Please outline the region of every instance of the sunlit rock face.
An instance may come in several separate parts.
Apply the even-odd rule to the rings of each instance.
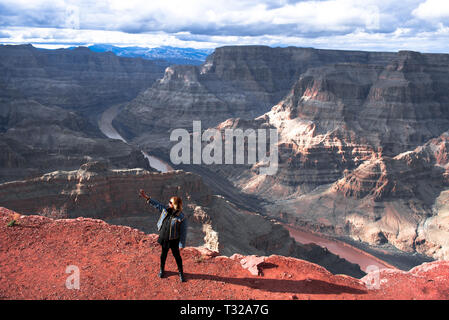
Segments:
[[[348,236],[377,246],[388,245],[413,253],[418,252],[440,259],[447,258],[447,209],[446,202],[448,186],[447,155],[447,133],[449,129],[449,56],[441,54],[423,54],[415,52],[382,53],[248,46],[218,48],[202,66],[170,66],[163,72],[154,65],[138,60],[122,60],[110,54],[97,55],[86,49],[58,51],[46,56],[36,49],[27,47],[16,47],[17,52],[0,50],[6,64],[2,64],[0,121],[2,177],[6,180],[26,176],[38,176],[53,169],[74,170],[89,160],[105,160],[114,168],[144,168],[144,158],[137,148],[119,141],[107,141],[91,121],[110,104],[125,103],[112,124],[125,139],[149,152],[160,151],[160,155],[167,157],[171,146],[169,139],[171,130],[181,128],[192,131],[192,121],[201,120],[202,129],[251,128],[277,129],[279,155],[277,172],[273,175],[260,175],[259,164],[202,166],[227,179],[243,193],[256,195],[267,202],[263,204],[265,213],[304,227],[334,235]],[[218,246],[214,228],[206,225],[207,241],[212,248]],[[265,241],[262,235],[255,243],[263,248]]]
[[[417,252],[438,259],[448,259],[448,240],[447,201],[449,184],[447,159],[442,154],[448,145],[448,133],[446,132],[411,151],[402,153],[394,157],[377,156],[365,161],[350,173],[333,183],[316,188],[313,192],[281,202],[281,200],[271,207],[272,211],[284,218],[319,231],[340,235],[348,235],[354,239],[377,245],[389,244],[406,252]]]
[[[390,156],[383,152],[382,145],[371,145],[371,151],[364,154],[357,153],[362,150],[362,145],[357,145],[345,154],[357,157],[359,163],[354,161],[354,166],[339,166],[340,177],[322,184],[307,192],[296,190],[296,196],[291,194],[267,208],[267,212],[271,212],[292,222],[320,231],[340,235],[348,235],[354,239],[377,245],[388,243],[404,251],[421,253],[439,259],[447,259],[448,245],[446,198],[449,185],[447,156],[448,136],[447,131],[435,138],[431,139],[414,149]],[[407,150],[411,141],[404,132],[400,139],[393,140],[390,145],[397,149]],[[426,132],[427,121],[420,122],[414,119],[415,127],[422,126],[427,140],[431,136],[431,128]],[[273,190],[286,189],[279,186],[284,184],[279,180],[278,176],[270,179]],[[317,161],[341,164],[331,157],[317,157]],[[385,137],[384,132],[374,132],[372,136],[379,137],[379,143]],[[359,132],[351,143],[359,141],[362,136]],[[444,123],[438,112],[436,123]],[[292,177],[289,170],[285,169],[285,176]],[[304,165],[299,172],[308,171]],[[345,140],[347,148],[350,140]],[[397,125],[393,130],[399,130]],[[317,180],[309,179],[312,183]]]
[[[170,132],[174,128],[186,128],[191,131],[193,120],[201,120],[203,128],[213,127],[229,118],[237,117],[250,120],[268,111],[285,96],[300,76],[310,68],[341,62],[349,62],[370,63],[383,65],[396,54],[392,53],[375,53],[348,51],[318,50],[309,48],[273,48],[261,46],[230,46],[216,49],[214,53],[210,55],[202,66],[171,66],[167,68],[164,77],[126,106],[114,121],[114,125],[125,138],[132,139],[149,150],[168,149]]]
[[[244,193],[255,194],[272,203],[265,207],[267,213],[313,229],[334,234],[344,235],[376,245],[388,243],[404,251],[419,252],[436,257],[444,255],[445,245],[439,248],[442,238],[431,240],[427,230],[444,220],[439,212],[445,208],[442,200],[445,196],[447,173],[442,164],[447,160],[445,134],[449,127],[449,55],[403,51],[396,53],[371,53],[289,48],[241,47],[218,48],[201,67],[174,67],[167,69],[164,78],[129,104],[116,119],[115,125],[126,135],[144,147],[168,153],[170,131],[175,128],[191,129],[193,120],[201,120],[204,128],[211,127],[223,130],[227,128],[275,128],[278,132],[279,165],[275,175],[261,175],[258,169],[259,163],[240,165],[208,165],[207,169],[228,179]],[[425,220],[435,215],[440,218]]]
[[[256,165],[238,166],[211,166],[212,170],[228,178],[244,192],[259,195],[273,203],[266,207],[266,213],[315,230],[332,234],[345,235],[375,245],[390,244],[404,251],[421,253],[437,258],[447,257],[448,244],[445,223],[446,207],[444,203],[448,186],[447,175],[447,131],[449,127],[449,94],[447,90],[449,78],[449,56],[411,52],[400,52],[385,65],[364,63],[338,63],[309,69],[301,74],[287,95],[268,112],[252,120],[229,119],[219,124],[217,128],[269,127],[278,129],[279,166],[276,175],[259,175]]]
[[[342,176],[345,170],[353,170],[365,160],[378,155],[393,157],[400,153],[411,150],[446,131],[449,127],[448,92],[436,91],[448,81],[443,75],[449,73],[447,57],[402,52],[386,67],[355,64],[340,64],[329,67],[310,69],[302,75],[288,96],[263,117],[269,124],[279,129],[280,138],[281,162],[288,171],[308,177],[310,169],[315,170],[316,179],[311,178],[312,187],[331,182]]]

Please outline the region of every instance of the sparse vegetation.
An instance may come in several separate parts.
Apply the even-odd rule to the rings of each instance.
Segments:
[[[194,258],[194,262],[197,263],[201,263],[205,261],[206,259],[207,258],[203,255],[202,255],[198,257],[196,257]]]
[[[7,224],[8,227],[12,227],[18,225],[19,223],[18,221],[20,217],[20,214],[14,214],[11,221]]]

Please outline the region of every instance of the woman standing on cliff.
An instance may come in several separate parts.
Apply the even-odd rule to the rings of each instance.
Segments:
[[[180,253],[180,248],[184,248],[187,230],[187,222],[185,216],[182,211],[182,199],[178,197],[171,197],[169,203],[168,208],[145,194],[144,190],[140,190],[140,196],[146,199],[146,202],[150,204],[160,211],[161,214],[157,223],[159,234],[158,242],[161,246],[160,268],[159,277],[163,278],[165,274],[164,273],[165,262],[169,249],[171,250],[176,262],[178,269],[181,282],[185,282],[185,279],[183,271],[182,260]]]

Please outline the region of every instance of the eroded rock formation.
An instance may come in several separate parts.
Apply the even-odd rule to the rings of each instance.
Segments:
[[[185,128],[191,131],[193,120],[201,120],[203,128],[214,126],[231,117],[251,119],[268,111],[285,96],[299,77],[309,68],[340,62],[358,62],[384,65],[396,54],[392,53],[378,53],[347,51],[319,50],[308,48],[273,48],[261,46],[230,46],[216,49],[202,66],[172,66],[167,69],[163,78],[127,105],[114,121],[114,125],[124,137],[143,146],[148,150],[155,150],[159,148],[166,152],[171,130],[175,128]]]
[[[276,175],[261,175],[258,169],[259,163],[252,165],[211,165],[207,169],[228,179],[243,192],[256,195],[273,202],[265,207],[266,212],[277,217],[290,217],[290,222],[335,235],[347,235],[374,245],[391,244],[403,251],[420,253],[441,259],[447,259],[446,227],[442,226],[446,211],[444,203],[447,187],[447,131],[449,127],[449,94],[447,90],[449,69],[449,55],[402,51],[396,54],[384,55],[382,59],[354,61],[350,53],[344,63],[336,58],[327,60],[310,59],[304,69],[297,68],[297,78],[284,98],[267,113],[251,119],[243,114],[215,125],[214,128],[276,128],[278,132],[279,167]],[[239,83],[238,75],[216,65],[215,56],[203,68],[216,72],[233,83]],[[246,71],[241,56],[229,47],[228,55]],[[233,64],[225,59],[222,63],[232,69]],[[242,79],[248,79],[247,74],[242,70]],[[270,88],[265,81],[259,87]],[[184,79],[181,71],[176,79]],[[261,98],[255,105],[263,105]]]
[[[135,97],[141,90],[151,86],[154,81],[162,75],[165,66],[143,59],[120,58],[111,53],[95,53],[86,48],[47,50],[36,49],[30,45],[6,46],[1,45],[0,50],[0,143],[2,151],[0,157],[0,181],[5,181],[38,176],[44,173],[56,170],[74,170],[88,160],[96,160],[109,161],[111,165],[117,168],[133,168],[138,167],[150,169],[146,161],[138,149],[130,145],[107,139],[96,126],[96,119],[104,109],[113,104],[122,103]]]
[[[229,256],[235,253],[264,255],[271,254],[278,254],[303,258],[322,265],[335,273],[344,273],[359,277],[364,274],[357,265],[350,263],[315,245],[301,245],[296,243],[287,230],[270,219],[255,213],[243,210],[221,196],[213,195],[197,174],[180,171],[172,171],[165,173],[148,172],[142,169],[111,170],[103,163],[95,162],[86,164],[76,171],[59,171],[46,174],[41,177],[29,180],[17,181],[0,184],[0,206],[4,206],[25,214],[36,214],[56,218],[73,218],[77,217],[98,218],[116,224],[132,226],[151,233],[157,232],[156,223],[159,216],[157,210],[145,204],[144,200],[138,197],[138,190],[143,189],[152,197],[166,204],[172,195],[181,196],[184,200],[184,212],[188,218],[189,224],[188,245],[202,246]]]

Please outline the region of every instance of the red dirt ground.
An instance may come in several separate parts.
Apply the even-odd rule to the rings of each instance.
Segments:
[[[361,280],[342,275],[334,275],[318,265],[297,259],[273,255],[265,258],[265,262],[259,266],[262,275],[254,275],[242,267],[239,259],[211,255],[199,248],[187,247],[181,251],[187,283],[180,283],[173,256],[169,253],[166,264],[167,278],[158,279],[160,247],[156,241],[157,235],[144,233],[128,227],[110,225],[100,220],[83,218],[56,220],[40,216],[22,216],[8,209],[0,208],[0,299],[134,299],[233,300],[348,299],[449,299],[449,262],[442,261],[424,264],[407,272],[395,270],[383,270],[377,276],[379,287],[370,290]],[[66,273],[67,266],[77,266],[80,274],[80,289],[67,289],[66,284],[67,278],[73,275],[73,271]],[[7,225],[15,217],[18,222],[12,226]]]

